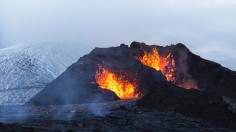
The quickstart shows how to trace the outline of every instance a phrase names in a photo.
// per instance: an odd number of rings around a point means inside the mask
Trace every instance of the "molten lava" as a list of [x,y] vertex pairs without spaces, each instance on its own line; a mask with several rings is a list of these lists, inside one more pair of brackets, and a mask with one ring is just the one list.
[[117,76],[113,73],[103,67],[99,65],[98,66],[98,70],[96,71],[96,75],[95,77],[96,81],[99,85],[102,88],[110,90],[116,93],[117,96],[122,99],[135,98],[139,97],[138,96],[138,94],[135,94],[136,85],[138,84],[134,83],[130,83],[129,80],[125,79],[125,77],[124,76],[120,77]]
[[139,59],[143,64],[153,68],[157,70],[160,70],[166,77],[168,81],[173,81],[174,83],[175,79],[174,75],[175,69],[175,63],[172,53],[170,53],[165,57],[160,56],[156,48],[153,48],[151,52],[144,51],[144,55],[141,57],[139,57]]

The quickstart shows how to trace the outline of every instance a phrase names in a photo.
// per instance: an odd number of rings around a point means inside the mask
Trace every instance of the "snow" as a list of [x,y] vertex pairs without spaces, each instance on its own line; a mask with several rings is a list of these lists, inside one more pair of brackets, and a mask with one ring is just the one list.
[[65,45],[61,44],[53,43],[22,43],[24,44],[19,44],[6,48],[0,50],[0,105],[21,105],[27,102],[31,98],[41,91],[46,85],[52,81],[68,68],[72,63],[76,62],[79,57],[78,53],[67,50],[65,50]]

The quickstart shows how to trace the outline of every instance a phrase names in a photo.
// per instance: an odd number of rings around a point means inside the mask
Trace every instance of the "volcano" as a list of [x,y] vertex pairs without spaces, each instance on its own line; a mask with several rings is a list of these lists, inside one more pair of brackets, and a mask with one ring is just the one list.
[[236,72],[223,67],[219,64],[202,58],[194,54],[184,45],[180,43],[164,47],[156,45],[146,45],[145,43],[133,42],[130,47],[122,43],[119,47],[101,48],[96,48],[89,53],[89,54],[82,57],[75,63],[68,67],[66,71],[48,85],[37,95],[25,104],[28,105],[45,105],[86,103],[96,101],[98,97],[100,102],[103,102],[131,98],[141,98],[146,95],[151,88],[160,82],[164,82],[172,84],[176,86],[176,88],[181,89],[194,90],[200,92],[208,93],[209,97],[226,98],[232,100],[236,99]]
[[[176,125],[180,128],[193,128],[198,127],[198,130],[207,130],[209,123],[218,128],[226,127],[235,130],[236,122],[236,72],[221,66],[220,64],[204,59],[194,54],[184,45],[180,43],[163,47],[156,45],[147,45],[144,43],[134,42],[129,46],[122,43],[120,46],[107,48],[95,48],[88,54],[81,57],[78,61],[67,68],[63,73],[50,83],[40,92],[32,98],[23,107],[1,107],[0,113],[7,113],[11,116],[14,113],[22,113],[31,114],[27,123],[34,121],[38,124],[38,120],[41,120],[39,124],[47,125],[53,123],[57,126],[59,120],[75,120],[80,121],[79,126],[83,128],[88,131],[88,127],[95,127],[99,130],[105,130],[113,124],[112,130],[118,130],[114,128],[122,130],[128,126],[126,130],[145,130],[142,128],[153,128],[148,130],[157,130],[164,126],[165,130],[170,130],[170,125],[165,126],[163,124],[172,124],[171,128],[176,131]],[[70,127],[74,125],[78,126],[77,122],[68,125]],[[60,124],[67,124],[65,121]],[[9,126],[2,125],[4,128]],[[3,119],[6,118],[4,114]]]
[[37,105],[66,104],[81,103],[97,101],[97,97],[102,101],[110,101],[127,98],[137,98],[141,97],[146,94],[149,88],[155,80],[160,81],[165,81],[166,77],[162,73],[148,66],[144,65],[135,57],[133,52],[139,52],[136,48],[127,46],[123,44],[119,47],[103,48],[96,48],[87,55],[80,58],[77,62],[73,64],[63,73],[56,79],[48,85],[37,95],[29,101],[26,105]]

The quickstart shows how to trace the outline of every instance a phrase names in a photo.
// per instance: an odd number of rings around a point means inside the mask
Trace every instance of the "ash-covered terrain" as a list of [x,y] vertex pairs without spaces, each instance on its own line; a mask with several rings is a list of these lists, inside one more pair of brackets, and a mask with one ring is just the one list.
[[[162,111],[145,108],[138,108],[135,104],[136,99],[131,100],[124,100],[101,103],[88,103],[84,104],[64,105],[41,106],[27,107],[23,107],[7,108],[8,112],[4,114],[9,116],[1,116],[0,120],[5,122],[5,124],[0,124],[1,131],[208,131],[212,132],[219,131],[224,131],[229,132],[233,130],[224,126],[226,125],[213,124],[201,119],[197,118],[192,118],[175,112],[167,111]],[[11,111],[11,110],[19,109],[16,111]]]
[[[96,48],[73,64],[66,69],[63,73],[50,83],[46,85],[44,89],[22,106],[18,107],[1,107],[2,113],[7,113],[0,115],[11,123],[19,123],[14,128],[36,130],[56,130],[60,129],[67,130],[78,130],[91,131],[95,130],[108,131],[129,131],[127,130],[140,131],[175,130],[184,131],[227,131],[236,130],[236,101],[236,72],[221,66],[220,64],[204,59],[192,53],[187,47],[182,44],[171,45],[166,47],[155,45],[146,45],[145,43],[133,42],[130,46],[123,44],[117,47],[103,48]],[[20,118],[15,122],[11,122],[15,116],[10,117],[9,114],[17,108],[23,111],[14,112]],[[1,125],[7,130],[10,125]],[[38,126],[29,122],[40,123]]]

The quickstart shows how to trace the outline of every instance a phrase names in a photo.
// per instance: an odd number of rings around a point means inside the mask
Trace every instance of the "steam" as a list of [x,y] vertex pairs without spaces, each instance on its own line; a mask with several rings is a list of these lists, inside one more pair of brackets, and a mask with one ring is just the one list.
[[9,123],[13,123],[17,121],[18,120],[27,120],[29,117],[29,115],[26,109],[21,106],[0,106],[0,122]]
[[110,114],[110,113],[109,109],[104,107],[104,105],[99,105],[102,104],[98,102],[103,102],[104,99],[100,96],[96,96],[92,102],[91,104],[90,102],[89,111],[91,112],[96,116],[105,116],[109,114]]
[[191,89],[192,88],[197,89],[198,87],[197,83],[192,77],[189,73],[188,75],[188,63],[187,65],[188,57],[188,53],[187,49],[183,48],[185,49],[180,50],[176,50],[179,52],[177,52],[178,56],[178,59],[174,59],[176,60],[178,65],[177,64],[175,73],[177,77],[183,77],[178,79],[180,80],[177,80],[177,82],[182,82],[177,84],[178,86],[183,87],[187,89]]

